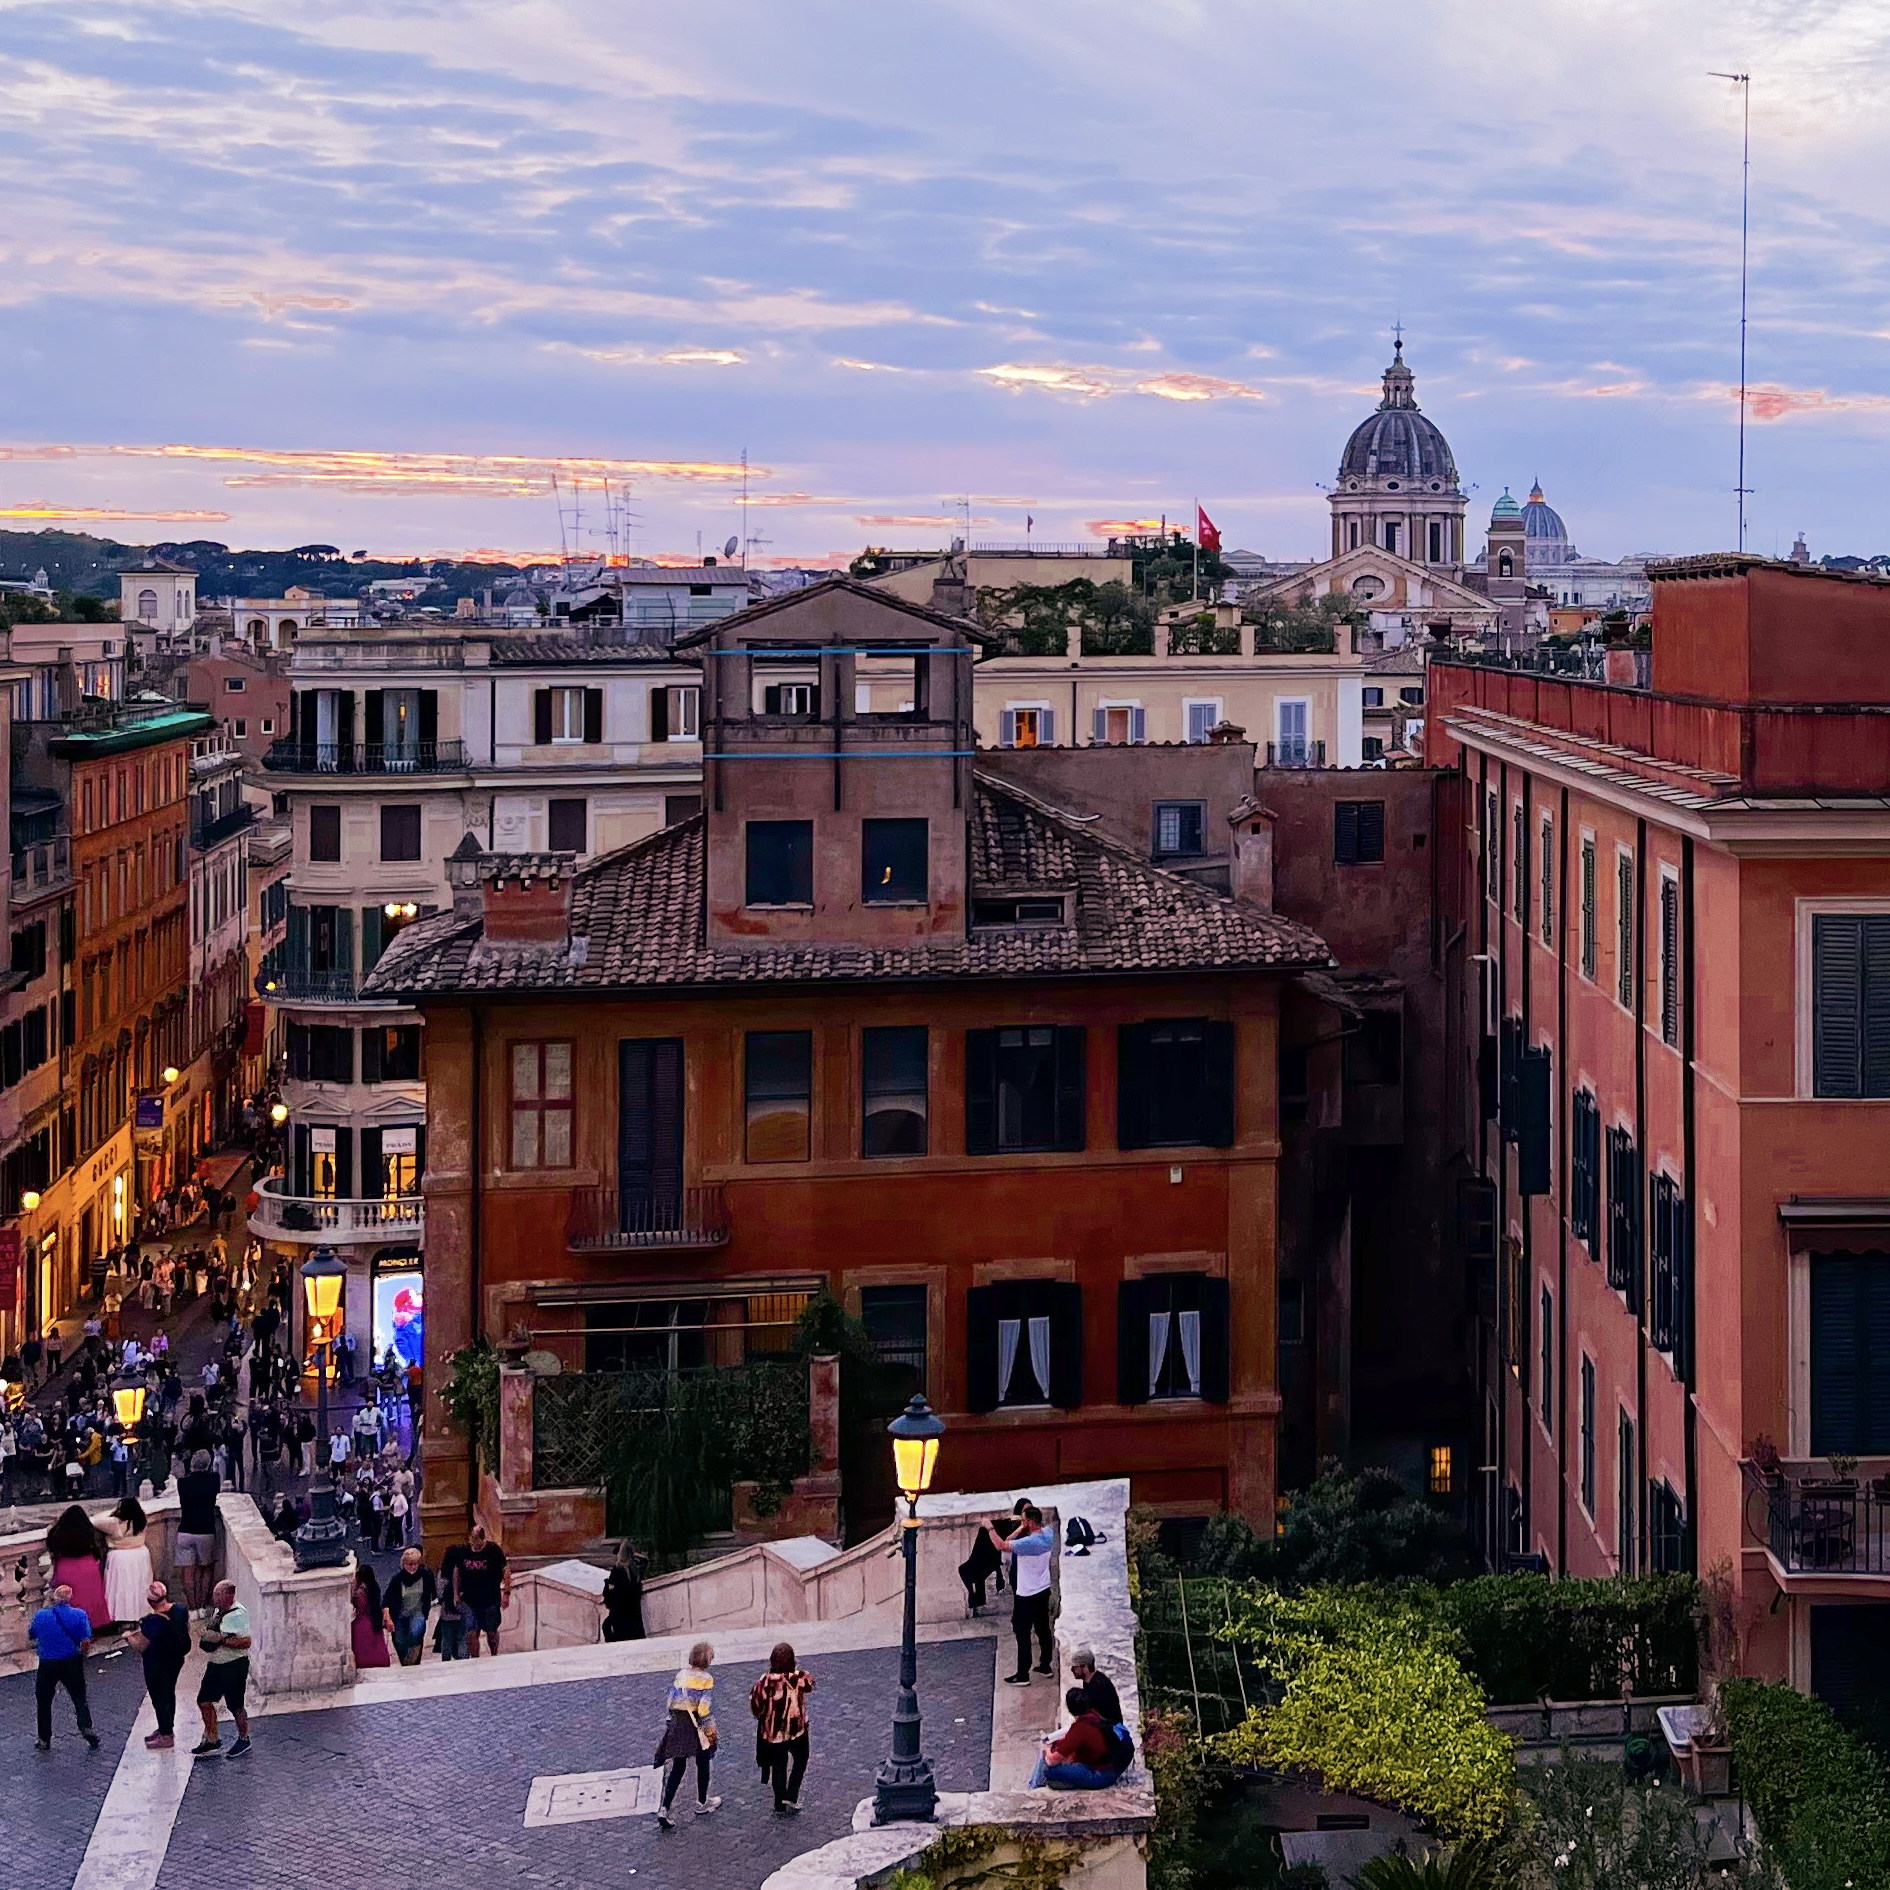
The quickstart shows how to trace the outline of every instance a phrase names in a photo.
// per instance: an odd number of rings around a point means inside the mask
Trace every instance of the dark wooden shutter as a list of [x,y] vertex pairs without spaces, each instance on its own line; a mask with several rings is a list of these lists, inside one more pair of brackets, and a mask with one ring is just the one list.
[[1086,1029],[1082,1026],[1057,1026],[1055,1042],[1056,1070],[1056,1150],[1079,1151],[1086,1147]]
[[1233,1022],[1209,1021],[1203,1025],[1203,1087],[1200,1106],[1201,1142],[1210,1147],[1230,1147],[1235,1140],[1237,1117],[1237,1027]]
[[306,1197],[311,1193],[310,1131],[306,1124],[297,1123],[292,1125],[291,1133],[290,1192],[295,1196]]
[[1384,857],[1385,831],[1385,806],[1381,800],[1359,803],[1358,819],[1357,858],[1362,863],[1381,862]]
[[535,690],[533,695],[534,713],[534,743],[538,745],[548,745],[552,738],[552,723],[551,692],[547,689]]
[[1862,987],[1862,1048],[1861,1092],[1865,1097],[1890,1098],[1890,916],[1870,916],[1861,922]]
[[364,740],[372,747],[379,748],[385,742],[384,691],[374,688],[364,693],[365,725]]
[[337,737],[338,747],[337,766],[342,771],[351,771],[354,766],[355,720],[355,698],[351,688],[338,691],[337,710]]
[[301,706],[303,691],[291,690],[289,694],[288,719],[288,737],[292,743],[299,739],[302,719]]
[[1147,1026],[1142,1024],[1121,1024],[1117,1031],[1117,1057],[1118,1146],[1123,1150],[1149,1147],[1148,1073],[1146,1056]]
[[1661,1026],[1663,1042],[1677,1046],[1679,1039],[1680,936],[1678,882],[1663,877],[1660,890]]
[[431,750],[438,742],[438,693],[434,690],[420,690],[419,695],[419,739],[425,749]]
[[306,971],[309,965],[309,941],[308,910],[305,906],[290,904],[286,911],[286,940],[287,962],[290,968]]
[[288,1072],[292,1080],[308,1081],[308,1052],[309,1036],[307,1027],[292,1021],[287,1024],[286,1041],[286,1055]]
[[1050,1319],[1050,1371],[1049,1404],[1059,1409],[1074,1409],[1082,1404],[1083,1356],[1082,1288],[1074,1283],[1049,1282],[1046,1295]]
[[655,686],[649,692],[649,738],[651,742],[663,742],[669,739],[669,690],[663,686]]
[[603,740],[603,692],[601,688],[588,688],[583,691],[584,705],[584,741],[588,744],[598,744]]
[[1355,864],[1359,857],[1359,803],[1341,801],[1335,803],[1334,844],[1335,863],[1345,865]]
[[1815,1255],[1812,1260],[1811,1447],[1813,1455],[1878,1455],[1890,1450],[1890,1254]]
[[353,909],[346,907],[336,907],[334,911],[334,968],[339,971],[351,971],[353,966]]
[[365,1084],[379,1083],[383,1077],[383,1055],[384,1039],[380,1028],[370,1027],[361,1032],[361,1081]]
[[1524,1050],[1518,1064],[1518,1187],[1521,1195],[1541,1195],[1549,1193],[1552,1164],[1551,1112],[1553,1088],[1551,1052],[1545,1047]]
[[965,1037],[965,1144],[967,1154],[991,1154],[996,1150],[996,1030],[967,1030]]
[[1853,1097],[1859,1095],[1861,1079],[1863,994],[1861,918],[1820,914],[1813,919],[1814,992],[1814,1093],[1821,1097]]
[[384,1197],[386,1190],[385,1164],[382,1149],[382,1130],[378,1127],[363,1127],[360,1132],[361,1172],[361,1198],[367,1201]]
[[966,1336],[966,1407],[973,1412],[989,1412],[999,1404],[997,1328],[998,1324],[997,1288],[990,1286],[970,1288],[966,1296],[967,1329]]
[[351,1128],[338,1126],[335,1131],[335,1172],[336,1176],[335,1191],[337,1199],[355,1199],[354,1166],[354,1132]]
[[632,1214],[674,1213],[680,1206],[684,1108],[682,1039],[621,1039],[619,1050],[619,1109],[618,1152],[620,1209],[625,1227],[662,1227],[663,1221],[629,1219]]
[[1148,1400],[1151,1389],[1148,1376],[1149,1281],[1125,1280],[1118,1283],[1117,1294],[1117,1401],[1125,1405],[1141,1404]]
[[361,944],[362,948],[361,967],[364,973],[372,969],[383,951],[383,912],[380,906],[369,905],[362,910]]
[[1200,1281],[1200,1396],[1207,1402],[1226,1403],[1230,1396],[1231,1374],[1231,1327],[1229,1282],[1225,1278],[1209,1276]]

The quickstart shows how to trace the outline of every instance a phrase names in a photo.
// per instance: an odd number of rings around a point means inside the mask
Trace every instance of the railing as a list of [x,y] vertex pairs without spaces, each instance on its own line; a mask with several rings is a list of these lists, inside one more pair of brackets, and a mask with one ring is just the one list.
[[391,1239],[419,1239],[424,1228],[423,1197],[418,1194],[378,1199],[351,1199],[295,1196],[286,1192],[282,1178],[272,1177],[258,1184],[259,1205],[250,1218],[253,1230],[274,1237],[301,1234],[325,1238],[372,1237]]
[[365,668],[453,668],[462,666],[462,641],[456,637],[443,637],[437,640],[297,642],[291,674],[298,676],[311,671]]
[[211,820],[193,821],[191,831],[191,846],[199,851],[206,850],[239,833],[254,823],[257,817],[256,809],[249,802],[243,804]]
[[571,1250],[664,1249],[720,1247],[730,1238],[721,1186],[698,1186],[660,1192],[627,1192],[606,1187],[573,1190],[567,1221],[567,1245]]
[[1280,768],[1321,768],[1325,766],[1325,745],[1323,741],[1300,738],[1268,743],[1266,748],[1267,766]]
[[350,969],[312,969],[305,967],[283,966],[271,975],[258,974],[259,994],[279,1000],[345,1002],[354,1001],[362,974]]
[[1890,1576],[1890,1478],[1880,1477],[1861,1485],[1856,1478],[1756,1480],[1766,1500],[1766,1541],[1773,1557],[1787,1573]]
[[263,767],[270,772],[313,773],[408,774],[464,770],[467,765],[466,743],[458,739],[404,743],[346,743],[286,738],[273,742],[263,757]]
[[51,888],[71,878],[70,839],[69,835],[60,835],[13,852],[11,874],[13,894],[16,899],[23,894]]
[[1573,644],[1541,643],[1515,653],[1452,647],[1446,653],[1447,661],[1473,666],[1595,682],[1618,680],[1622,685],[1644,690],[1651,686],[1651,650],[1615,646],[1617,672],[1625,669],[1619,658],[1632,657],[1632,681],[1624,674],[1610,678],[1610,646],[1588,639]]

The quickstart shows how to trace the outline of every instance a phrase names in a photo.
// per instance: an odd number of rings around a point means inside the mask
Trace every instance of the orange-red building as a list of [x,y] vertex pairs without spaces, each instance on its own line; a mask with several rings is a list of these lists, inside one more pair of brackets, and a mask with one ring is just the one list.
[[1553,1570],[1588,1576],[1669,1566],[1732,1573],[1747,1664],[1852,1703],[1890,1687],[1890,662],[1890,583],[1728,555],[1655,564],[1651,685],[1595,683],[1452,659],[1432,665],[1429,756],[1460,771],[1464,826],[1446,855],[1460,925],[1464,1040],[1475,1056],[1463,1090],[1478,1174],[1466,1187],[1465,1239],[1484,1272],[1480,1378],[1486,1417],[1484,1533],[1492,1554],[1540,1555]]
[[[380,960],[367,988],[422,1007],[428,1099],[427,1278],[430,1359],[442,1360],[475,1335],[558,1354],[568,1368],[726,1363],[780,1342],[780,1323],[824,1283],[862,1315],[884,1353],[907,1361],[954,1429],[949,1475],[969,1487],[1127,1472],[1138,1499],[1190,1514],[1225,1506],[1269,1517],[1275,1492],[1278,1024],[1283,984],[1330,958],[1315,933],[1258,905],[1190,881],[972,764],[970,669],[976,632],[866,587],[835,579],[702,631],[705,811],[574,872],[569,856],[459,855],[454,910],[410,927]],[[427,1538],[457,1533],[473,1500],[514,1540],[550,1548],[575,1511],[557,1493],[475,1492],[460,1439],[437,1404],[428,1414]],[[911,666],[909,709],[860,712],[853,664],[867,653]]]

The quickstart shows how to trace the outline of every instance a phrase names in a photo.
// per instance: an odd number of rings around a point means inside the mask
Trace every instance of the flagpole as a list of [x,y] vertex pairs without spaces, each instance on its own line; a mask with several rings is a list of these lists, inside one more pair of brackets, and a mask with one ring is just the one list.
[[1201,509],[1197,498],[1194,502],[1197,516],[1194,548],[1192,594],[1191,601],[1199,602],[1199,569]]

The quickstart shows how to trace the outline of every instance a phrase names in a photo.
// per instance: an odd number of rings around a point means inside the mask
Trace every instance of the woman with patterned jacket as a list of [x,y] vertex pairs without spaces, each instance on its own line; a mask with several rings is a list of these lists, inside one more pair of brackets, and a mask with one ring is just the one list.
[[783,1641],[773,1648],[769,1669],[751,1690],[750,1707],[757,1724],[757,1767],[771,1787],[776,1815],[793,1815],[800,1811],[799,1797],[809,1757],[810,1735],[806,1696],[816,1689],[814,1677],[798,1667],[792,1645]]
[[710,1774],[717,1736],[712,1714],[714,1648],[704,1640],[690,1648],[686,1666],[675,1675],[669,1691],[667,1721],[653,1761],[667,1768],[657,1820],[662,1830],[674,1829],[672,1805],[691,1759],[695,1760],[699,1815],[711,1815],[720,1805],[721,1797],[709,1795]]

